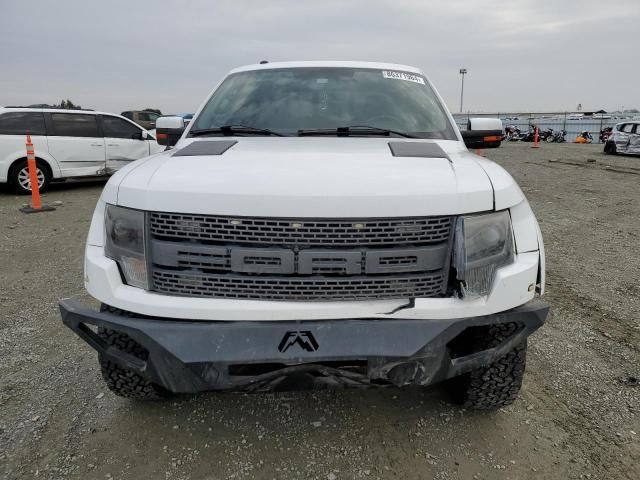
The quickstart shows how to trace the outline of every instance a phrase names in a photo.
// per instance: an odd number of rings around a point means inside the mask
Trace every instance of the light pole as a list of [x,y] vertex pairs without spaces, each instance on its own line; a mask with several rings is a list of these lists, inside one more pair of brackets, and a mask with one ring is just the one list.
[[460,106],[460,113],[464,112],[463,111],[463,104],[464,84],[464,77],[466,73],[467,75],[467,69],[462,67],[459,71],[459,72],[461,76],[461,85]]

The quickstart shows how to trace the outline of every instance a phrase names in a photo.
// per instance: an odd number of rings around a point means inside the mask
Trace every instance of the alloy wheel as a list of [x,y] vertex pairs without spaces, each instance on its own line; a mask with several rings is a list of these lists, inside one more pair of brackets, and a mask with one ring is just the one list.
[[[20,186],[25,190],[31,191],[31,184],[28,167],[25,167],[18,172],[17,180]],[[36,173],[38,181],[38,187],[42,188],[45,180],[45,176],[43,171],[38,167],[36,167]]]

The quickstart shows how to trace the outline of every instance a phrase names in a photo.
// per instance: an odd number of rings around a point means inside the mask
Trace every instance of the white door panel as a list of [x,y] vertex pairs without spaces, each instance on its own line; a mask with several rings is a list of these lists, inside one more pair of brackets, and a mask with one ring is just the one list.
[[60,167],[61,177],[66,177],[90,175],[99,175],[103,174],[105,166],[105,143],[103,138],[73,137],[51,136],[48,139],[50,153],[57,161]]
[[626,153],[627,151],[631,135],[633,124],[627,124],[622,126],[620,130],[616,132],[614,139],[616,147],[616,151],[619,153]]
[[640,154],[640,124],[637,124],[635,130],[635,132],[630,135],[629,141],[627,149],[627,153],[632,154]]
[[102,115],[102,123],[106,144],[106,165],[109,173],[113,173],[129,163],[138,159],[149,155],[149,145],[147,140],[143,140],[143,130],[136,124],[124,118],[113,115]]
[[62,177],[67,177],[104,174],[105,164],[105,143],[98,129],[97,115],[70,111],[69,113],[54,112],[45,115],[50,115],[52,131],[48,134],[49,152],[58,162]]
[[622,153],[626,152],[629,141],[629,136],[625,133],[620,132],[616,134],[615,138],[616,150],[618,153]]
[[106,144],[107,168],[110,172],[114,172],[131,162],[138,159],[149,155],[149,147],[147,141],[143,140],[139,140],[118,138],[105,138]]

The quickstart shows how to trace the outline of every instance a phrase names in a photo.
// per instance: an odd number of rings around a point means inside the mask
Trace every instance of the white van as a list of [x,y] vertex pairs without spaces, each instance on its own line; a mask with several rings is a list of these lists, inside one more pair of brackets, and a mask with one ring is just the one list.
[[52,180],[74,177],[109,175],[130,162],[164,150],[152,134],[124,117],[109,113],[80,110],[21,108],[0,108],[0,183],[9,183],[20,193],[30,193],[31,187],[27,168],[25,142],[27,133],[31,135],[37,159],[37,169],[40,191],[46,190]]

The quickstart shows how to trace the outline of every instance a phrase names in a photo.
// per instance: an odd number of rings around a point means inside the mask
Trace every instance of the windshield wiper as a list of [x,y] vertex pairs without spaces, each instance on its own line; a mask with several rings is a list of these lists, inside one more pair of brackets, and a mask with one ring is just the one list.
[[189,133],[189,137],[203,136],[219,134],[226,136],[231,136],[237,134],[255,134],[279,136],[288,136],[286,135],[272,130],[236,124],[237,125],[225,125],[220,127],[200,129],[191,130]]
[[414,135],[404,132],[377,127],[358,125],[351,126],[339,127],[332,129],[304,129],[298,130],[298,136],[310,136],[321,135],[332,136],[369,135],[381,135],[385,136],[396,135],[407,138],[421,138]]

